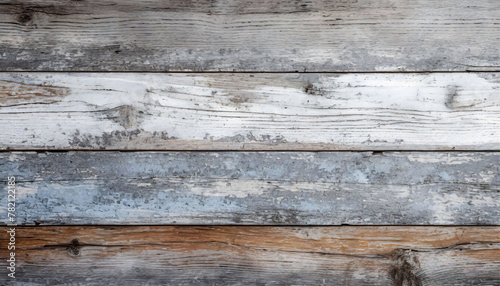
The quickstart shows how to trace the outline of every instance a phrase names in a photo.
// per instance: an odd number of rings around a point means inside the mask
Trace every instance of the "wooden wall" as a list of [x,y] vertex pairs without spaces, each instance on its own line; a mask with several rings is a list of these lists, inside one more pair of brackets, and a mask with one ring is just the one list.
[[[0,199],[0,261],[7,260],[10,224],[16,224],[16,279],[7,278],[6,262],[0,263],[0,285],[500,285],[500,2],[493,0],[332,0],[191,0],[4,0],[0,6],[0,176],[4,191]],[[8,218],[7,178],[15,177],[16,205],[14,222]]]

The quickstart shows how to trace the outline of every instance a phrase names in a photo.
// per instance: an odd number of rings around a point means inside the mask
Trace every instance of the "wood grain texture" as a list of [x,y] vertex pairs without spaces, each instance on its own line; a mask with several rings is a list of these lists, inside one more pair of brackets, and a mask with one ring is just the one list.
[[[16,212],[17,223],[30,225],[79,224],[189,224],[202,225],[217,224],[256,225],[336,225],[345,224],[368,225],[500,225],[500,153],[462,152],[281,152],[59,152],[53,153],[13,152],[0,154],[0,179],[5,182],[10,175],[16,178],[17,205]],[[7,223],[7,195],[0,198],[0,214],[3,224]]]
[[[17,263],[16,280],[5,285],[415,285],[498,285],[500,281],[500,228],[496,227],[315,227],[311,228],[259,227],[174,227],[170,226],[148,227],[27,227],[17,228],[16,253]],[[8,238],[4,226],[0,232],[0,241],[4,244]],[[0,256],[3,262],[7,256],[6,247],[0,247]],[[5,277],[6,267],[0,267],[0,276]]]
[[124,73],[1,73],[0,78],[0,124],[3,128],[0,137],[0,149],[48,149],[173,150],[496,150],[500,149],[500,73],[368,74],[154,74]]
[[0,70],[84,71],[301,71],[498,71],[500,67],[500,39],[498,29],[500,21],[500,5],[498,1],[478,0],[472,4],[466,0],[421,0],[415,1],[381,0],[303,0],[299,1],[233,0],[160,1],[156,0],[90,0],[82,1],[48,0],[5,0],[0,6]]

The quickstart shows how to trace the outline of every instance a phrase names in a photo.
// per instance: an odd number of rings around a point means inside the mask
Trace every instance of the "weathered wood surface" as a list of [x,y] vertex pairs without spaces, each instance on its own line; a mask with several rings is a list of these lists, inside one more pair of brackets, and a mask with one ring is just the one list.
[[500,41],[498,25],[500,21],[500,2],[493,0],[478,0],[473,3],[467,0],[420,0],[416,1],[378,0],[311,0],[307,1],[225,0],[208,1],[90,0],[82,1],[48,0],[7,0],[0,4],[0,70],[85,71],[133,70],[138,71],[389,71],[500,71]]
[[364,74],[149,74],[127,73],[2,73],[0,77],[0,149],[52,149],[217,150],[466,150],[498,150],[500,146],[500,73]]
[[[53,153],[13,152],[0,154],[0,179],[5,182],[10,175],[16,178],[17,205],[16,214],[18,224],[79,224],[196,224],[331,225],[349,224],[366,225],[500,225],[500,153],[474,152],[271,152],[59,152]],[[7,195],[0,198],[0,214],[3,224],[7,223]]]
[[[170,226],[150,227],[33,227],[17,229],[16,250],[17,263],[16,280],[5,285],[349,285],[500,285],[500,227],[324,227],[302,228],[268,227],[174,227]],[[4,226],[0,232],[0,240],[5,243],[7,236]],[[7,257],[7,250],[2,246],[0,253],[2,260]],[[6,267],[0,267],[0,276],[5,277]]]

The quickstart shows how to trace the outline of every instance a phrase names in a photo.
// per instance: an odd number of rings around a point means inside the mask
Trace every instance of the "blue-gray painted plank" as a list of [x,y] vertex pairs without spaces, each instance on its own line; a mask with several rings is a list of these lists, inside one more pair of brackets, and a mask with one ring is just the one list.
[[[15,176],[17,183],[17,224],[239,224],[296,225],[315,224],[319,225],[362,224],[372,225],[389,224],[409,225],[414,224],[465,225],[498,224],[500,220],[500,153],[482,152],[286,152],[59,152],[55,153],[14,152],[0,154],[0,177]],[[1,213],[6,212],[6,196],[0,199]]]

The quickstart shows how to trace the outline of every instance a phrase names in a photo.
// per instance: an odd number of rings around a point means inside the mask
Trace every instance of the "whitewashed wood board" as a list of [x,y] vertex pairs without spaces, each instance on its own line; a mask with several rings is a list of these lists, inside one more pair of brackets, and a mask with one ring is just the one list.
[[227,0],[205,1],[96,0],[76,1],[54,0],[6,0],[0,7],[0,70],[81,71],[292,71],[500,71],[500,38],[498,26],[500,19],[500,2],[492,0],[427,0],[409,1],[387,0],[309,0],[305,1]]
[[422,73],[399,74],[386,73],[328,74],[291,73],[281,74],[198,74],[194,73],[174,74],[142,73],[0,73],[0,148],[6,150],[53,149],[166,150],[498,150],[500,146],[500,73]]
[[[16,177],[17,194],[16,223],[29,225],[82,224],[186,224],[202,225],[219,224],[250,225],[334,225],[347,224],[370,225],[500,225],[500,153],[477,152],[214,152],[13,152],[0,154],[0,178]],[[3,223],[7,223],[7,196],[0,197],[0,212]]]

